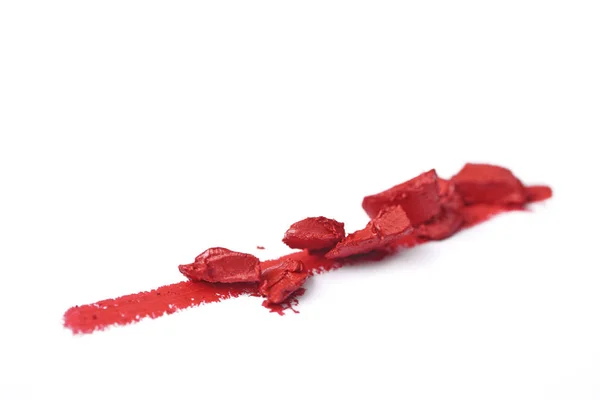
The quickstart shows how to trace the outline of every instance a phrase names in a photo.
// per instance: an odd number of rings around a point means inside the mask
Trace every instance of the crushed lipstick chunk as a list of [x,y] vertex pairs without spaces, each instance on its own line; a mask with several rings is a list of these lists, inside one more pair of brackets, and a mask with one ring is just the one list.
[[291,248],[297,249],[318,250],[326,250],[332,248],[345,237],[344,224],[332,219],[321,217],[311,217],[297,222],[291,225],[284,235],[283,242]]
[[377,194],[368,196],[363,199],[362,207],[366,211],[370,218],[374,218],[384,209],[391,206],[398,205],[402,206],[413,226],[418,226],[440,213],[440,205],[438,187],[438,178],[436,173],[433,169],[408,181]]
[[260,260],[251,254],[236,252],[220,247],[215,247],[207,250],[197,256],[194,263],[179,266],[180,272],[191,280],[198,281],[203,281],[215,283],[256,282],[260,280]]
[[308,270],[301,261],[290,259],[285,259],[273,266],[267,268],[262,271],[261,282],[259,288],[259,292],[267,298],[267,302],[273,304],[278,304],[283,302],[295,292],[302,287],[308,276]]
[[524,185],[513,174],[510,170],[497,166],[485,164],[476,164],[468,163],[450,180],[454,183],[457,192],[461,195],[466,205],[478,203],[483,204],[522,205],[526,203],[527,199],[527,195]]
[[373,251],[385,249],[387,245],[397,240],[413,230],[410,220],[401,206],[394,206],[383,210],[373,219],[369,222],[365,228],[350,234],[334,248],[324,255],[330,259],[344,258],[350,256],[369,253]]

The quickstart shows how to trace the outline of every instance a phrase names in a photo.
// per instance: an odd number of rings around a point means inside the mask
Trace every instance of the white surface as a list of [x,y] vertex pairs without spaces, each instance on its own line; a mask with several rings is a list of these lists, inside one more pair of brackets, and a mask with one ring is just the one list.
[[[3,1],[0,5],[0,305],[0,399],[97,398],[209,398],[600,399],[600,276],[597,249],[597,149],[590,143],[600,130],[600,13],[597,1],[411,2],[254,1],[168,2],[119,0],[96,2],[55,2]],[[550,183],[557,194],[550,202],[534,206],[534,212],[505,215],[444,242],[421,246],[380,264],[342,269],[310,280],[297,315],[282,317],[267,312],[256,298],[240,298],[88,336],[74,337],[60,325],[67,307],[180,281],[177,267],[210,246],[220,245],[266,258],[287,252],[280,239],[289,224],[306,216],[323,215],[343,220],[351,232],[367,221],[360,199],[435,166],[443,177],[453,174],[468,160],[496,163],[509,167],[527,183]]]

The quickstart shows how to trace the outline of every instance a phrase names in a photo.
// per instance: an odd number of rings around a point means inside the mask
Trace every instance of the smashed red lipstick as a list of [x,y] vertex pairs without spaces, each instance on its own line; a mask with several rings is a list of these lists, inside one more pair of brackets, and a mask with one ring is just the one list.
[[282,239],[290,248],[303,250],[273,260],[261,261],[253,255],[234,251],[221,247],[210,248],[197,256],[193,263],[180,265],[178,270],[190,280],[144,292],[101,301],[92,304],[72,307],[64,314],[64,325],[75,333],[89,333],[114,325],[126,325],[147,317],[155,318],[190,307],[244,295],[264,298],[263,305],[272,311],[280,314],[296,305],[304,290],[303,286],[307,279],[316,274],[336,269],[363,259],[378,260],[400,249],[405,249],[432,240],[447,239],[461,230],[480,223],[499,213],[524,209],[527,203],[546,200],[552,196],[551,187],[541,185],[526,186],[508,169],[493,165],[468,163],[451,179],[441,179],[433,169],[405,182],[377,194],[365,196],[362,205],[370,219],[364,228],[346,235],[343,223],[323,216],[307,218],[292,224]]
[[196,257],[194,263],[179,266],[180,272],[192,281],[204,281],[214,283],[255,282],[259,281],[261,273],[260,268],[260,260],[254,256],[250,254],[235,252],[225,248],[216,247],[208,249]]
[[412,231],[411,223],[406,214],[401,206],[396,205],[381,210],[374,219],[369,222],[365,228],[350,234],[325,255],[326,258],[338,259],[358,255],[362,255],[379,250],[385,250],[391,244]]
[[435,170],[430,170],[408,181],[377,194],[365,197],[362,204],[363,208],[371,218],[375,218],[382,210],[391,206],[398,205],[402,207],[409,218],[414,225],[419,225],[432,218],[440,212],[439,189],[437,174]]
[[326,218],[322,217],[310,217],[292,224],[286,232],[282,241],[291,248],[296,249],[318,250],[329,249],[333,247],[345,237],[345,233],[344,224],[332,219]]
[[261,282],[259,288],[260,294],[267,298],[267,302],[273,304],[278,304],[283,302],[289,298],[294,292],[301,288],[308,277],[308,271],[302,262],[298,260],[283,260],[275,265],[274,265],[263,270],[261,276]]

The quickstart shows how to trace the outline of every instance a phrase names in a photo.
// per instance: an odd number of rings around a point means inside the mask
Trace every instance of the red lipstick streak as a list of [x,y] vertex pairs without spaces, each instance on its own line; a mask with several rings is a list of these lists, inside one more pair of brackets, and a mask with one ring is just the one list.
[[216,302],[233,297],[238,297],[242,295],[258,295],[256,285],[240,283],[230,284],[185,281],[179,283],[163,286],[147,292],[122,296],[115,299],[108,299],[87,305],[72,307],[64,315],[65,325],[75,333],[90,333],[96,330],[105,328],[112,325],[125,325],[136,322],[147,317],[154,318],[173,313],[178,310],[202,304]]
[[[86,305],[72,307],[64,313],[64,326],[76,333],[91,333],[111,326],[132,324],[145,318],[156,318],[198,305],[216,302],[245,295],[259,297],[264,293],[264,286],[259,290],[259,282],[235,283],[212,283],[201,281],[186,281],[160,287],[150,291],[127,295]],[[398,249],[409,248],[436,238],[423,236],[422,230],[417,229],[409,233],[396,238],[384,249],[378,248],[371,253],[336,259],[330,255],[326,257],[326,251],[313,251],[305,250],[289,254],[274,260],[262,261],[259,266],[261,272],[282,264],[296,265],[300,262],[309,277],[367,259],[381,259]],[[525,210],[523,204],[515,204],[510,196],[512,188],[497,185],[493,188],[502,196],[503,201],[493,204],[478,203],[464,206],[460,211],[462,222],[461,230],[483,222],[497,214],[510,211]],[[390,190],[382,194],[367,197],[367,211],[374,215],[380,210],[384,202],[407,203],[406,197],[396,201],[394,190]],[[280,304],[273,304],[265,300],[262,305],[282,315],[287,308],[296,312],[292,307],[298,303],[298,297],[303,294],[304,289],[300,289]],[[531,186],[524,187],[528,202],[541,201],[553,196],[551,189],[546,186]],[[481,197],[487,195],[479,191],[481,184],[475,187],[470,177],[471,170],[461,171],[463,175],[460,190],[473,198]],[[427,191],[413,195],[415,199],[431,199],[429,187],[425,186]],[[442,205],[446,207],[446,211],[452,208],[442,198]],[[495,183],[490,179],[484,183],[489,186]],[[416,215],[424,221],[429,216]],[[440,190],[442,197],[444,189],[441,184]],[[422,179],[428,179],[428,175],[424,174]],[[418,212],[409,207],[409,212]],[[338,248],[344,248],[343,241]],[[430,224],[439,222],[431,220]]]
[[[150,291],[127,295],[112,299],[103,300],[92,304],[72,307],[64,314],[64,325],[75,333],[90,333],[114,325],[125,325],[139,321],[145,318],[156,318],[173,313],[179,310],[207,303],[211,303],[246,295],[260,297],[258,283],[216,283],[185,281],[179,283],[163,286]],[[341,263],[326,259],[319,255],[312,255],[305,251],[301,251],[284,256],[276,260],[263,261],[260,265],[261,269],[265,270],[276,265],[285,260],[291,260],[302,261],[310,276],[341,267]],[[282,304],[263,304],[275,312],[283,314],[284,310],[292,308],[297,302],[296,297],[303,293],[302,289]]]

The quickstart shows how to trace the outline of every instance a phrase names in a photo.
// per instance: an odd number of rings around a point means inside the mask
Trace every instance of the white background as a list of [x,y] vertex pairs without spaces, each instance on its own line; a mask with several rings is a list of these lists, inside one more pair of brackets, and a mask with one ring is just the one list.
[[[598,257],[597,148],[591,144],[600,131],[600,4],[596,1],[260,1],[4,1],[0,2],[0,389],[1,399],[204,398],[600,399],[600,277]],[[526,213],[506,214],[444,242],[420,246],[382,263],[345,268],[310,280],[296,316],[269,314],[258,298],[239,298],[80,338],[61,327],[66,308],[182,280],[176,265],[189,262],[204,249],[218,245],[268,258],[288,252],[280,240],[289,224],[304,217],[322,215],[343,221],[350,232],[368,221],[360,206],[363,195],[375,193],[435,166],[441,176],[452,176],[468,160],[509,166],[526,183],[549,183],[556,197]]]

